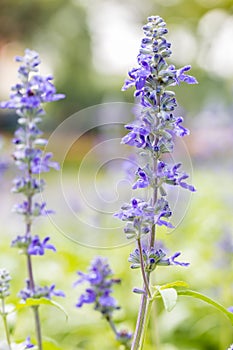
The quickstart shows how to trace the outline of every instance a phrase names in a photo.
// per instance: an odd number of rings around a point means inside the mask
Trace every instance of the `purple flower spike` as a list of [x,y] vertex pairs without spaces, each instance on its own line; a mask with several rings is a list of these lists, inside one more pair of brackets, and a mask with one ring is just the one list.
[[[54,296],[64,297],[66,295],[61,291],[55,289],[55,285],[47,286],[40,286],[36,284],[35,277],[33,271],[32,256],[43,256],[46,250],[56,251],[55,247],[49,243],[50,238],[46,236],[43,240],[37,235],[33,235],[33,225],[35,217],[46,216],[54,211],[48,210],[45,202],[39,202],[34,198],[37,194],[42,192],[45,186],[45,181],[38,176],[43,172],[47,172],[52,168],[59,171],[59,165],[52,160],[52,153],[47,153],[43,152],[43,147],[47,144],[47,140],[42,137],[43,133],[38,126],[42,122],[42,118],[45,113],[42,104],[59,100],[65,97],[63,94],[57,94],[56,89],[52,82],[53,78],[50,76],[40,76],[39,71],[40,59],[38,53],[32,50],[26,49],[24,56],[17,56],[16,61],[20,63],[18,74],[19,82],[11,88],[10,100],[0,103],[0,108],[6,109],[7,108],[14,110],[18,117],[18,128],[15,132],[13,142],[15,148],[13,154],[14,162],[20,173],[13,182],[12,192],[23,194],[23,199],[21,203],[15,205],[14,208],[17,213],[23,216],[25,223],[24,234],[17,236],[12,242],[12,247],[18,248],[20,253],[26,255],[27,263],[28,280],[26,282],[26,287],[20,291],[19,295],[24,302],[29,298],[45,298],[50,299]],[[40,332],[40,320],[38,310],[39,305],[34,310],[37,338],[42,339]],[[24,344],[25,349],[33,348],[29,337]],[[40,344],[37,345],[41,348]]]
[[111,317],[113,311],[119,309],[117,302],[111,295],[112,291],[112,285],[121,283],[119,279],[112,279],[112,272],[109,265],[105,258],[98,257],[93,260],[89,269],[89,273],[77,272],[80,278],[75,282],[74,287],[84,282],[88,284],[89,286],[85,291],[79,298],[77,304],[76,302],[76,307],[81,307],[85,304],[94,304],[94,309],[100,312],[107,317]]
[[82,294],[79,298],[78,302],[76,303],[76,307],[82,307],[84,303],[90,304],[96,301],[96,293],[91,289],[86,289],[85,294]]
[[[166,156],[174,151],[176,137],[183,137],[189,134],[189,130],[183,126],[183,118],[175,115],[178,104],[173,87],[184,82],[188,84],[196,84],[197,80],[192,76],[187,74],[192,67],[187,65],[178,69],[173,65],[168,64],[167,59],[172,55],[171,45],[165,37],[168,32],[165,21],[160,16],[150,16],[147,23],[143,28],[144,35],[137,58],[138,65],[129,71],[129,78],[124,82],[123,91],[134,86],[137,106],[137,113],[133,122],[124,127],[129,131],[122,139],[122,143],[136,148],[140,158],[138,169],[135,174],[135,178],[132,188],[136,190],[145,189],[147,199],[132,198],[130,202],[123,205],[120,211],[113,215],[126,223],[124,229],[127,238],[137,240],[138,247],[130,256],[129,260],[133,269],[138,268],[144,269],[149,275],[157,265],[168,266],[173,265],[188,266],[188,263],[175,260],[180,256],[179,252],[168,258],[162,249],[155,249],[157,226],[164,226],[171,229],[175,228],[170,221],[172,214],[168,201],[169,187],[175,186],[195,192],[195,187],[187,182],[189,177],[185,172],[181,171],[181,163],[170,165],[165,160],[173,157]],[[142,271],[145,287],[142,294],[147,296],[149,287],[145,280],[145,275]],[[143,241],[149,242],[145,249]],[[141,289],[136,290],[141,294]]]

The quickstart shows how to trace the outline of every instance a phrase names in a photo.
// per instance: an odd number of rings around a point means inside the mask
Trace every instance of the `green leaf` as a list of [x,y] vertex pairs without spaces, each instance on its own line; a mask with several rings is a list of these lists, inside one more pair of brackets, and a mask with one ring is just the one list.
[[179,290],[177,291],[178,295],[188,296],[193,298],[201,300],[211,305],[217,309],[225,314],[230,320],[233,325],[233,313],[229,312],[225,307],[212,299],[206,296],[201,293],[191,290],[187,289],[189,290]]
[[61,350],[64,348],[59,347],[55,342],[46,340],[47,341],[43,341],[43,349],[46,350]]
[[169,312],[174,308],[177,302],[177,292],[175,288],[167,288],[165,289],[159,288],[157,289],[161,296],[164,304],[165,309]]
[[33,298],[28,298],[25,302],[21,302],[16,305],[16,310],[19,310],[23,309],[27,307],[38,307],[41,305],[47,305],[55,307],[64,313],[66,317],[67,320],[68,318],[68,316],[66,312],[62,306],[58,303],[52,300],[51,300],[44,298],[35,299]]
[[160,289],[173,288],[180,288],[178,287],[188,288],[189,286],[186,282],[182,281],[176,281],[174,282],[168,283],[160,286]]

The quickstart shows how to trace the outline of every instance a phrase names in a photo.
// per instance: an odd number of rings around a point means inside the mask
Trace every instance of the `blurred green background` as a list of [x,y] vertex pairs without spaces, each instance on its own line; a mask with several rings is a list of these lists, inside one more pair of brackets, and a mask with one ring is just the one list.
[[[133,102],[133,90],[124,93],[120,91],[128,70],[136,64],[136,57],[142,36],[141,27],[149,15],[157,14],[163,17],[167,23],[173,50],[172,63],[178,66],[192,64],[192,73],[200,81],[198,86],[181,86],[176,89],[180,110],[185,117],[185,123],[191,130],[191,135],[184,140],[192,161],[193,180],[198,192],[190,198],[182,197],[180,207],[188,209],[186,214],[172,234],[159,231],[159,238],[163,239],[170,252],[182,250],[183,260],[192,263],[189,268],[159,268],[156,274],[155,283],[160,284],[180,279],[187,281],[193,289],[203,292],[216,299],[227,307],[233,305],[232,255],[233,251],[233,161],[233,124],[232,120],[233,70],[233,0],[105,0],[0,0],[0,101],[8,98],[10,87],[17,79],[17,66],[12,59],[17,55],[22,55],[26,46],[39,52],[43,63],[41,73],[54,75],[57,90],[66,94],[66,99],[48,106],[43,128],[48,135],[72,114],[97,104],[119,102]],[[112,135],[120,137],[122,129],[116,131],[110,129],[103,132],[94,130],[86,133],[70,149],[62,169],[62,184],[58,173],[46,175],[47,187],[44,195],[49,204],[58,213],[50,220],[44,219],[37,222],[35,232],[43,236],[50,235],[58,250],[57,254],[49,253],[41,259],[35,258],[35,275],[41,283],[55,283],[57,288],[65,291],[67,298],[60,301],[69,314],[68,322],[60,311],[46,307],[42,307],[43,333],[47,342],[45,349],[88,349],[117,349],[118,347],[105,323],[91,307],[76,310],[74,305],[82,290],[72,288],[78,270],[85,270],[94,256],[101,255],[108,257],[116,276],[122,278],[122,286],[114,288],[122,309],[115,317],[120,327],[134,329],[139,297],[131,293],[132,288],[141,284],[139,272],[129,270],[128,257],[134,245],[127,245],[120,224],[109,215],[101,215],[107,212],[112,199],[105,201],[105,206],[92,213],[90,208],[84,210],[80,192],[75,191],[73,185],[79,180],[84,190],[90,188],[94,178],[101,195],[107,196],[115,191],[114,176],[118,173],[117,182],[121,176],[118,166],[98,172],[97,158],[105,160],[106,154],[96,152],[89,160],[85,158],[93,148]],[[233,341],[232,328],[228,320],[212,308],[201,303],[180,297],[180,302],[171,313],[165,312],[160,304],[157,308],[158,318],[152,317],[145,350],[155,349],[155,337],[159,344],[156,350],[225,350]],[[16,127],[16,116],[10,111],[0,111],[0,132],[2,139],[1,159],[8,164],[8,168],[1,178],[1,212],[0,267],[7,267],[12,275],[12,295],[8,301],[15,303],[18,290],[23,287],[25,275],[25,260],[9,247],[11,239],[23,231],[23,222],[10,211],[17,198],[10,192],[12,180],[16,174],[10,155],[12,151],[10,140]],[[19,341],[34,332],[30,310],[20,312],[17,318],[11,317],[13,339]],[[63,134],[52,148],[56,159],[71,135]],[[119,207],[122,202],[127,183],[119,187]],[[65,207],[61,189],[62,185],[69,197]],[[78,215],[79,220],[71,219],[70,211]],[[0,340],[5,339],[0,322]],[[82,179],[77,180],[82,162]],[[80,123],[88,123],[85,118],[81,118]],[[80,131],[86,125],[80,125]],[[179,204],[176,208],[179,215]]]

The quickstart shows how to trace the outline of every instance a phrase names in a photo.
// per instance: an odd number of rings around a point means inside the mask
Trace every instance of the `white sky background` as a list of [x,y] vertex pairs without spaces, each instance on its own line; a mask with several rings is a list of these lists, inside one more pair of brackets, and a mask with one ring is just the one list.
[[112,2],[98,3],[96,5],[92,2],[92,6],[88,8],[88,15],[90,30],[91,28],[92,42],[93,62],[96,70],[108,74],[121,74],[127,72],[130,67],[135,65],[141,38],[142,36],[141,28],[137,24],[131,13],[126,8],[124,5]]

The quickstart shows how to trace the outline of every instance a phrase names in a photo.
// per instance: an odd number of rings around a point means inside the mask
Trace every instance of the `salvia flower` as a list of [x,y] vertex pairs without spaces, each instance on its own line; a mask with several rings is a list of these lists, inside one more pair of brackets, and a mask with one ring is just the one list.
[[190,190],[192,192],[196,191],[195,190],[194,186],[190,185],[189,185],[184,181],[189,177],[188,175],[184,173],[179,171],[180,168],[182,164],[180,163],[170,166],[163,161],[159,161],[158,163],[157,172],[157,177],[159,180],[161,186],[164,183],[171,185],[180,186],[183,188]]
[[[150,272],[152,272],[156,267],[157,266],[164,266],[177,265],[186,267],[190,264],[189,263],[176,261],[178,260],[175,259],[182,254],[179,252],[177,252],[170,257],[166,257],[166,253],[161,249],[155,249],[154,247],[149,249],[144,248],[142,251],[143,255],[143,260],[145,268],[145,271]],[[139,250],[140,249],[136,248],[133,253],[130,254],[128,261],[132,263],[131,266],[132,269],[140,268],[141,267],[140,262],[140,255]]]
[[19,292],[19,297],[24,301],[25,301],[29,298],[39,299],[41,298],[45,298],[51,300],[53,296],[64,297],[65,297],[65,295],[63,291],[57,290],[55,289],[55,285],[53,284],[50,286],[35,286],[33,291],[30,285],[30,281],[28,280],[26,280],[26,287]]
[[140,199],[133,198],[129,204],[124,204],[119,212],[114,214],[114,216],[123,221],[127,222],[124,230],[127,238],[137,238],[144,234],[149,233],[151,229],[151,225],[155,222],[155,209],[150,205],[146,202]]
[[138,169],[135,174],[137,179],[135,183],[133,184],[132,189],[143,188],[147,188],[150,184],[150,176],[151,170],[147,167],[143,168],[138,168]]
[[94,304],[94,309],[100,312],[105,318],[110,318],[114,310],[118,310],[120,308],[117,302],[113,296],[112,298],[112,288],[114,284],[119,284],[121,280],[112,278],[113,273],[112,272],[109,265],[105,259],[101,257],[96,257],[92,262],[89,268],[88,273],[78,272],[79,279],[75,282],[75,286],[85,282],[88,286],[84,293],[79,297],[76,307],[81,307],[85,304]]
[[47,243],[50,239],[50,237],[46,237],[41,241],[40,237],[38,235],[32,236],[28,236],[24,235],[22,236],[17,236],[12,242],[11,246],[19,249],[21,253],[27,254],[30,255],[44,255],[45,253],[45,249],[51,250],[55,252],[56,252],[56,248],[51,244]]
[[53,251],[56,252],[56,248],[51,244],[47,243],[50,239],[50,237],[47,237],[42,240],[44,241],[41,241],[39,236],[37,235],[33,237],[32,236],[30,244],[28,247],[27,253],[30,255],[44,255],[45,253],[45,249],[48,249]]
[[18,71],[18,75],[21,82],[12,87],[13,92],[10,96],[10,100],[5,102],[1,102],[1,108],[15,109],[19,115],[23,115],[28,112],[32,112],[35,114],[41,114],[43,110],[41,106],[42,103],[56,101],[65,97],[63,94],[56,94],[56,90],[54,86],[51,81],[53,79],[51,76],[43,77],[36,73],[38,72],[38,67],[40,63],[39,55],[34,51],[27,49],[26,48],[24,57],[16,57],[16,61],[21,63],[20,67]]

